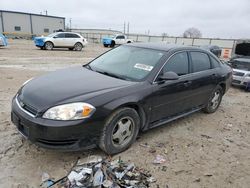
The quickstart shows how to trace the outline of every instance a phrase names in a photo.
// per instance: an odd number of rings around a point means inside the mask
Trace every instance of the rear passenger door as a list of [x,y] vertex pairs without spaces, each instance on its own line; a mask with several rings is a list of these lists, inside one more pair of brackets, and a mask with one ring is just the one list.
[[77,35],[73,33],[66,33],[65,36],[65,46],[68,47],[73,47],[78,41],[80,37],[80,36]]
[[191,51],[190,50],[189,55],[191,62],[191,67],[192,83],[191,88],[193,97],[192,98],[192,104],[196,106],[200,106],[206,104],[213,90],[216,86],[218,77],[217,72],[213,67],[208,54],[204,52],[198,51]]

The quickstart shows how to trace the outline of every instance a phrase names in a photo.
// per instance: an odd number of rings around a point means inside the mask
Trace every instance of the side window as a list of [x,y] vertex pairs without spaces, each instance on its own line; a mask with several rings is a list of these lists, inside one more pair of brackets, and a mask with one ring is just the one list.
[[206,70],[211,69],[211,66],[209,58],[207,54],[206,53],[198,52],[190,52],[191,57],[192,61],[192,64],[193,72],[198,72]]
[[65,38],[80,38],[78,35],[70,33],[66,33],[65,36]]
[[181,52],[176,54],[169,60],[168,61],[163,68],[163,72],[167,72],[170,71],[174,72],[179,75],[179,76],[184,75],[189,73],[189,68],[188,57],[187,52]]
[[65,38],[65,34],[63,33],[59,33],[61,34],[57,34],[56,37],[59,38]]
[[219,61],[214,58],[215,57],[209,56],[211,57],[210,60],[211,58],[212,67],[215,68],[220,67],[220,62],[217,62]]
[[125,36],[119,35],[121,36],[117,36],[116,39],[125,39]]

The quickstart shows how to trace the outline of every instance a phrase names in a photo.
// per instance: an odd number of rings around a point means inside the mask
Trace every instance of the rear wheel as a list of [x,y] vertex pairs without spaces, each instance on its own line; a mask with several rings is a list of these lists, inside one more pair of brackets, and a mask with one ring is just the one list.
[[123,151],[130,147],[133,142],[135,141],[139,131],[140,123],[140,119],[138,114],[135,109],[129,108],[121,108],[113,113],[107,120],[104,126],[104,129],[100,139],[99,146],[100,148],[108,154],[112,155]]
[[81,51],[83,47],[83,45],[82,44],[78,42],[78,44],[77,42],[74,46],[74,49],[77,51]]
[[204,112],[209,113],[214,113],[218,108],[221,102],[223,94],[223,90],[221,86],[217,86],[213,92],[212,93],[208,102],[206,106],[203,110]]
[[45,49],[48,50],[52,50],[53,48],[53,43],[51,42],[46,42],[44,46]]

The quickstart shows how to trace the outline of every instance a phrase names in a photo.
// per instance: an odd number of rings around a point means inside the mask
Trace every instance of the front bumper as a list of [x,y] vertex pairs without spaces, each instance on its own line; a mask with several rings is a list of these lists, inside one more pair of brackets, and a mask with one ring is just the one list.
[[12,102],[11,120],[16,126],[19,131],[24,137],[28,139],[32,142],[38,145],[46,148],[62,150],[67,151],[74,151],[86,149],[90,149],[96,147],[99,140],[99,136],[103,128],[103,122],[101,121],[88,119],[69,121],[61,121],[44,119],[40,117],[33,117],[25,112],[17,103],[18,103],[14,98]]
[[37,47],[43,47],[45,43],[44,40],[40,39],[35,39],[34,42]]
[[250,83],[250,77],[245,77],[237,76],[233,75],[232,85],[241,86],[247,87],[245,86],[249,85],[247,84]]

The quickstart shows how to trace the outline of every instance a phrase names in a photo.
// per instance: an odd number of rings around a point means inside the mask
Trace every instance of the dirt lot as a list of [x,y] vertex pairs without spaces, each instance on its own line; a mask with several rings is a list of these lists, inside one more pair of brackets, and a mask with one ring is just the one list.
[[[203,187],[249,187],[250,181],[250,94],[239,89],[231,88],[228,93],[224,96],[221,106],[216,113],[208,115],[201,112],[196,113],[187,117],[141,134],[137,142],[128,150],[114,157],[120,156],[125,160],[131,160],[137,165],[145,168],[149,170],[158,181],[151,187],[168,187],[172,188],[179,187],[190,187],[194,188]],[[83,52],[75,52],[64,50],[43,51],[39,50],[33,45],[32,41],[18,40],[10,41],[9,47],[0,49],[0,171],[0,187],[39,187],[41,180],[41,173],[48,172],[53,178],[57,179],[65,175],[75,161],[77,157],[85,158],[91,154],[105,155],[100,150],[96,149],[91,151],[64,153],[45,149],[38,147],[23,139],[10,120],[10,108],[11,100],[14,95],[23,82],[32,77],[41,75],[49,71],[71,66],[78,66],[90,60],[94,57],[106,50],[100,45],[90,45],[85,48]],[[152,164],[153,158],[158,154],[164,155],[168,162],[161,165],[156,165]],[[141,146],[146,143],[150,148]],[[152,148],[156,149],[155,153],[151,153]]]

